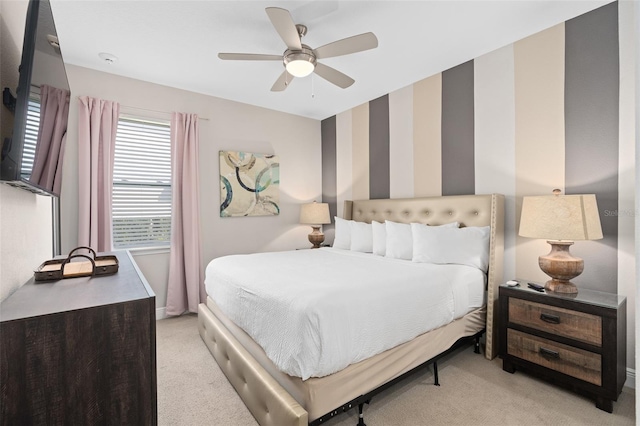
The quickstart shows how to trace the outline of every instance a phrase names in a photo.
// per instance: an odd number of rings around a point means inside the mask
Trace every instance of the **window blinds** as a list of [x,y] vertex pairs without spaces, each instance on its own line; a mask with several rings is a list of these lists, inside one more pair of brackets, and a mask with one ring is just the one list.
[[113,182],[112,216],[113,222],[113,243],[115,248],[147,247],[152,246],[166,246],[170,245],[171,209],[171,155],[170,126],[168,122],[160,123],[120,117],[116,137]]

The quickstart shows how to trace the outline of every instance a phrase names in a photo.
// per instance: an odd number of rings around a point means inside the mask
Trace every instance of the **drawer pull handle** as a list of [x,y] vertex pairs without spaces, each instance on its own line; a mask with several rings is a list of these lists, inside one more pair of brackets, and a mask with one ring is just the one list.
[[540,347],[539,350],[540,355],[544,357],[559,359],[561,357],[560,356],[559,352],[544,348],[545,347]]
[[560,319],[558,316],[544,313],[541,313],[540,318],[543,321],[554,324],[560,324]]

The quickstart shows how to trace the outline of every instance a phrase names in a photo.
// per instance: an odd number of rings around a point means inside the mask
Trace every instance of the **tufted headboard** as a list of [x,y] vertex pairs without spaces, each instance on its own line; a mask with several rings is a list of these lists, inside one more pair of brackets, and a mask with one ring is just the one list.
[[432,225],[438,225],[457,221],[463,226],[491,226],[487,297],[486,344],[485,356],[489,359],[493,359],[498,353],[497,334],[497,326],[498,314],[497,309],[498,287],[503,281],[504,225],[504,196],[500,194],[489,194],[487,195],[470,195],[448,196],[401,199],[385,199],[345,201],[344,208],[344,219],[370,223],[372,221],[383,222],[387,220],[403,223],[420,223]]

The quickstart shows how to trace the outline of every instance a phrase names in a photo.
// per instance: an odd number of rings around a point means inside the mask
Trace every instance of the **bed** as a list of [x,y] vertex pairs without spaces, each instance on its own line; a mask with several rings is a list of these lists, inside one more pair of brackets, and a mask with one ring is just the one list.
[[[462,227],[489,227],[488,269],[484,279],[486,304],[479,306],[471,304],[451,317],[445,324],[438,324],[426,332],[410,331],[417,335],[389,348],[381,347],[375,355],[363,359],[349,358],[329,367],[319,361],[317,371],[303,366],[282,364],[278,358],[274,358],[273,348],[261,341],[262,335],[250,328],[233,311],[233,299],[236,289],[215,291],[211,284],[211,270],[207,286],[208,300],[199,306],[198,321],[199,331],[204,341],[223,371],[256,419],[262,425],[319,425],[341,412],[358,406],[362,414],[362,404],[378,391],[437,358],[463,339],[471,337],[476,339],[486,331],[485,355],[489,360],[496,356],[496,312],[497,288],[502,279],[502,266],[504,215],[504,196],[497,194],[381,200],[345,201],[344,219],[365,223],[391,221],[398,223],[418,223],[436,225],[458,222]],[[344,256],[354,256],[347,260],[362,269],[375,269],[373,263],[369,268],[366,257],[322,249],[292,252],[296,263],[315,262],[322,258],[322,262],[343,262]],[[314,344],[307,347],[293,347],[292,353],[314,354]],[[255,294],[257,289],[249,289],[242,292],[243,303],[253,303],[246,297]],[[277,324],[283,335],[291,335],[285,321]],[[285,276],[280,276],[284,293],[295,290],[294,286],[287,287]],[[270,255],[264,254],[254,259],[256,263],[272,261]],[[315,341],[315,346],[326,352],[332,347],[330,343],[323,344]],[[225,281],[225,276],[217,274],[214,279],[219,282]],[[221,260],[230,263],[231,272],[236,258]],[[367,336],[359,345],[377,340]],[[376,324],[375,330],[384,329],[385,323]],[[292,324],[304,324],[303,320],[296,319]],[[373,301],[363,299],[362,304],[366,306]],[[300,293],[291,299],[304,299]],[[366,311],[358,311],[358,316],[366,315]],[[237,263],[235,268],[242,268],[243,263]],[[335,300],[341,300],[339,291]],[[412,273],[401,273],[408,277]],[[442,280],[452,279],[449,275]]]

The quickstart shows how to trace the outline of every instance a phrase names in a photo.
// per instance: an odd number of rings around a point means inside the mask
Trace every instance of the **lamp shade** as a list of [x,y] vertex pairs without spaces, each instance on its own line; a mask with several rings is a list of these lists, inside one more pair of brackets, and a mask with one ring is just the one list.
[[527,196],[523,198],[519,235],[525,237],[553,240],[595,240],[603,237],[595,194],[575,195],[559,195],[559,190],[554,190],[555,195],[543,196]]
[[329,224],[331,223],[330,216],[329,207],[328,203],[320,203],[312,202],[314,203],[304,204],[301,206],[300,217],[300,223],[314,225]]

